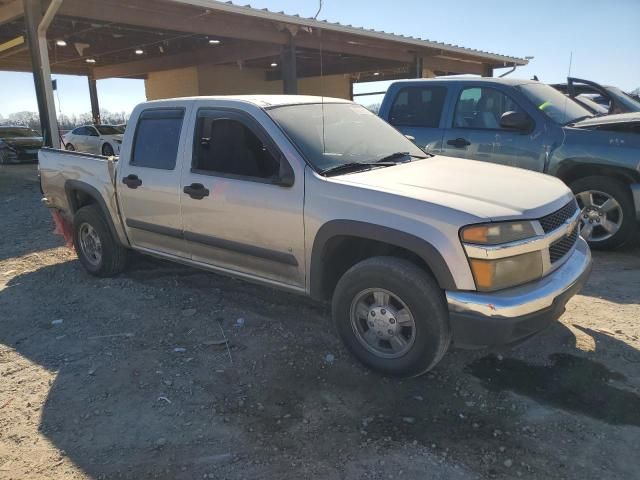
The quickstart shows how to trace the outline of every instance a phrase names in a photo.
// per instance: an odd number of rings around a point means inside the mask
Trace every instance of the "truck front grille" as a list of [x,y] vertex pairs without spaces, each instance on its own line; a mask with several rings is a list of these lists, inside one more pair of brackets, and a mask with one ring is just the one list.
[[568,236],[564,236],[559,240],[553,243],[549,248],[550,260],[552,264],[553,264],[563,258],[572,248],[575,244],[578,238],[579,228],[578,224]]
[[578,208],[576,202],[573,198],[570,202],[558,210],[546,216],[539,219],[541,225],[544,232],[548,233],[562,226],[568,219],[572,217]]

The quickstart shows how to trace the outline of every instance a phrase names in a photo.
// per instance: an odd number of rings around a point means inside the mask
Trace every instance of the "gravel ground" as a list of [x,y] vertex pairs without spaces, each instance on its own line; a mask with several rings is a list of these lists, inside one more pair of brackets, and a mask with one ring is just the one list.
[[95,279],[84,272],[74,254],[54,234],[50,214],[41,204],[34,166],[0,166],[0,479],[164,478],[169,479],[303,479],[466,479],[499,478],[551,479],[640,479],[640,246],[630,247],[621,252],[596,254],[594,271],[582,294],[572,300],[560,322],[525,344],[509,351],[451,351],[431,374],[412,380],[385,379],[357,365],[343,348],[331,329],[328,308],[302,298],[172,264],[136,256],[128,272],[112,279]]

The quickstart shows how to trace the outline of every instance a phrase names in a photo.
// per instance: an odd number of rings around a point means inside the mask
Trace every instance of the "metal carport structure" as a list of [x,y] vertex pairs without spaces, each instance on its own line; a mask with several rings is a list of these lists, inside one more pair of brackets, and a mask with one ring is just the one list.
[[85,75],[88,79],[94,121],[100,121],[96,79],[116,77],[146,79],[147,96],[159,97],[166,96],[237,93],[306,93],[350,97],[352,82],[452,74],[474,74],[491,76],[495,68],[523,66],[528,60],[433,41],[257,9],[209,0],[0,0],[0,70],[33,72],[43,133],[47,145],[60,146],[51,86],[51,73]]

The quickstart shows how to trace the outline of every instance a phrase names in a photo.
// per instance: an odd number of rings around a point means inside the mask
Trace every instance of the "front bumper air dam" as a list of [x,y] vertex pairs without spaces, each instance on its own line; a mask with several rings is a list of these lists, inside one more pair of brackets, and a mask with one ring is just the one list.
[[591,270],[591,254],[587,244],[580,236],[574,249],[564,264],[542,279],[517,287],[489,293],[462,291],[446,291],[454,346],[470,348],[505,345],[517,342],[543,330],[561,316],[569,299],[579,291],[586,282]]

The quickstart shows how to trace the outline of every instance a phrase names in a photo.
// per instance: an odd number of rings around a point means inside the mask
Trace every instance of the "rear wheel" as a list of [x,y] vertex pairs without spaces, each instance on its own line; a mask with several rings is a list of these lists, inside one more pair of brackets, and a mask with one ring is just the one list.
[[429,274],[407,260],[391,257],[376,257],[360,262],[347,271],[339,281],[333,297],[333,316],[338,334],[355,357],[367,366],[384,374],[399,376],[415,376],[426,372],[436,365],[449,347],[451,335],[446,304],[443,292]]
[[581,211],[580,224],[580,235],[595,249],[611,249],[619,247],[628,241],[633,235],[637,226],[634,203],[631,193],[625,184],[613,178],[592,176],[574,181],[570,186],[575,195]]
[[66,143],[65,148],[68,151],[75,151],[76,149],[73,144],[69,143]]
[[124,270],[127,257],[127,250],[119,244],[113,236],[101,211],[97,205],[89,205],[79,209],[74,216],[73,227],[73,234],[74,246],[80,261],[86,270],[93,275],[101,277],[113,276]]

